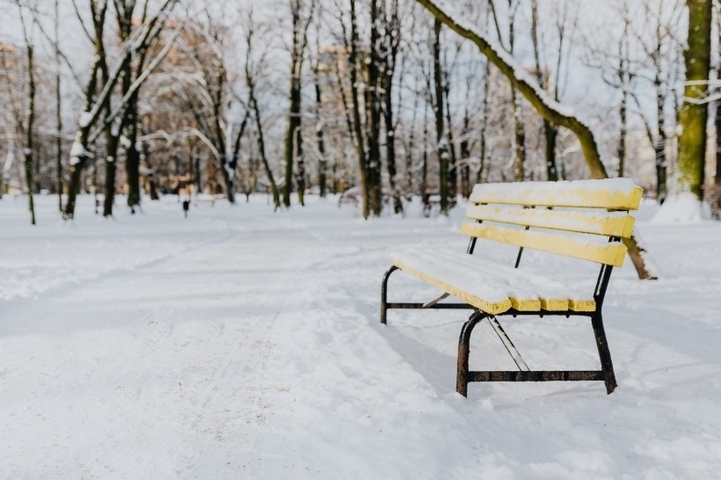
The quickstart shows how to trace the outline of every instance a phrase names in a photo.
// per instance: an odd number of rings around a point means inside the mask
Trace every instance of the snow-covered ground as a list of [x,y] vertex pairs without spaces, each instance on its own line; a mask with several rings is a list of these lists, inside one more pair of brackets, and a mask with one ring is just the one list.
[[[454,393],[456,336],[467,313],[460,311],[390,311],[388,327],[378,324],[380,282],[391,250],[423,244],[431,248],[465,249],[465,240],[457,231],[463,213],[459,207],[449,219],[423,218],[414,210],[406,219],[389,217],[363,222],[351,206],[311,198],[311,205],[274,214],[263,196],[233,208],[222,202],[192,208],[186,220],[175,197],[144,204],[144,212],[131,217],[120,204],[115,220],[93,215],[90,197],[81,199],[75,223],[61,222],[54,197],[39,197],[38,227],[30,227],[25,200],[0,199],[0,479],[348,478],[439,479],[549,478],[709,479],[721,477],[721,222],[700,222],[678,226],[647,223],[654,206],[641,211],[638,229],[662,277],[657,282],[638,281],[630,263],[614,273],[605,311],[606,329],[620,387],[608,396],[602,383],[470,384],[468,399]],[[507,320],[504,325],[532,368],[596,368],[592,335],[586,320]],[[510,368],[506,353],[485,324],[474,335],[471,368]],[[391,280],[391,298],[433,298],[433,291],[397,273]],[[543,257],[527,256],[528,267],[550,269]],[[561,265],[565,276],[583,278],[589,273]]]

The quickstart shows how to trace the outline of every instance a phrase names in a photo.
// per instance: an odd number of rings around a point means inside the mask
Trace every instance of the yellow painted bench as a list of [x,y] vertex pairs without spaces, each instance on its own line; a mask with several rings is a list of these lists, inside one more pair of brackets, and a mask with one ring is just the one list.
[[[472,309],[473,313],[463,326],[459,341],[457,365],[457,391],[466,396],[469,382],[508,381],[603,381],[609,394],[616,388],[616,380],[602,320],[602,308],[613,267],[621,267],[627,252],[622,240],[631,236],[635,219],[628,213],[638,208],[643,190],[628,179],[607,179],[564,182],[538,182],[479,184],[474,187],[461,232],[471,238],[466,252],[449,252],[415,249],[391,255],[391,268],[383,276],[381,292],[381,323],[386,324],[388,309]],[[600,370],[531,370],[501,326],[498,316],[560,316],[589,318],[594,332],[600,363]],[[524,249],[533,249],[600,265],[593,289],[584,290],[549,276],[531,273],[519,268]],[[518,367],[518,371],[469,371],[470,338],[474,327],[484,319],[490,323]],[[399,269],[439,289],[440,296],[426,303],[408,302],[388,302],[388,283],[390,275]],[[500,264],[477,254],[478,239],[505,243],[519,248],[514,265]],[[460,302],[444,302],[450,296],[457,298]]]

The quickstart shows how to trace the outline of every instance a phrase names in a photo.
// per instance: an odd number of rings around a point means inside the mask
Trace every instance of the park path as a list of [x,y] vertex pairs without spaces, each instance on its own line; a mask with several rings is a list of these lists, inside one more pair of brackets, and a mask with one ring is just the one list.
[[[79,238],[74,234],[34,246],[76,255],[67,267],[100,257],[104,244],[114,244],[113,268],[75,277],[75,282],[0,303],[0,478],[475,478],[481,470],[486,478],[564,478],[681,477],[690,473],[699,478],[719,469],[721,420],[710,414],[718,409],[721,367],[710,351],[720,337],[712,319],[719,291],[713,255],[701,267],[697,257],[714,253],[712,231],[705,227],[690,235],[707,235],[710,243],[692,247],[670,229],[654,228],[650,246],[663,255],[666,279],[655,284],[637,282],[628,271],[618,272],[606,321],[621,387],[610,397],[597,385],[475,386],[468,400],[453,394],[455,347],[460,319],[395,311],[384,328],[377,323],[379,286],[389,249],[414,243],[463,249],[452,221],[418,219],[362,221],[331,205],[273,215],[264,204],[243,210],[197,209],[188,222],[174,221],[117,230],[117,237]],[[566,344],[530,326],[520,338],[543,338],[542,350],[553,352]],[[676,310],[680,298],[696,299],[710,307],[684,313]],[[493,337],[480,335],[478,353],[494,348]],[[413,284],[398,280],[396,293],[414,294]],[[570,349],[571,359],[593,358],[585,351]],[[573,327],[559,323],[562,333],[575,338]],[[9,247],[21,253],[23,242],[10,242]],[[688,337],[697,337],[696,350]]]

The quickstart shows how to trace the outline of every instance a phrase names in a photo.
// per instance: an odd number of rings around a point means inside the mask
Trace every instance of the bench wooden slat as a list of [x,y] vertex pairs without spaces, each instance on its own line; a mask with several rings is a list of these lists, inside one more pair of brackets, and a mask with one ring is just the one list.
[[505,293],[496,289],[489,285],[485,287],[486,292],[485,299],[469,291],[483,288],[483,284],[467,285],[459,285],[457,279],[448,278],[447,272],[442,272],[433,271],[429,273],[429,270],[439,270],[437,269],[428,269],[418,257],[407,255],[405,256],[392,256],[390,260],[392,264],[404,271],[415,276],[440,289],[487,313],[496,314],[509,310],[512,306],[512,302]]
[[[572,288],[548,277],[494,262],[477,256],[464,253],[436,252],[432,255],[438,258],[445,264],[459,272],[469,268],[479,276],[492,278],[506,283],[511,289],[509,293],[513,308],[522,311],[532,311],[541,308],[548,311],[562,311],[591,312],[595,310],[596,304],[592,297],[582,294],[579,288]],[[526,290],[525,296],[534,298],[525,298],[518,288],[522,288]],[[539,302],[534,302],[537,297]],[[532,294],[527,292],[533,290]]]
[[391,256],[391,263],[409,273],[485,312],[493,314],[500,314],[512,308],[519,311],[565,311],[586,312],[595,310],[595,301],[581,295],[569,297],[569,288],[558,282],[542,276],[519,271],[510,267],[492,262],[467,254],[438,253],[434,254],[422,251],[409,251]]
[[623,263],[627,249],[622,243],[610,243],[606,245],[596,245],[579,241],[573,238],[564,236],[530,231],[513,229],[481,224],[475,224],[464,222],[461,227],[461,233],[474,237],[487,239],[509,244],[591,261],[598,263],[621,267]]
[[608,210],[636,210],[639,206],[643,191],[640,187],[634,185],[632,180],[623,178],[614,179],[549,182],[537,182],[480,184],[475,185],[470,200],[475,203],[484,204],[507,204],[531,206],[547,206],[581,208],[600,208]]
[[627,238],[631,236],[635,220],[632,216],[626,214],[601,212],[544,210],[492,205],[475,205],[467,208],[466,217],[472,219],[566,231]]

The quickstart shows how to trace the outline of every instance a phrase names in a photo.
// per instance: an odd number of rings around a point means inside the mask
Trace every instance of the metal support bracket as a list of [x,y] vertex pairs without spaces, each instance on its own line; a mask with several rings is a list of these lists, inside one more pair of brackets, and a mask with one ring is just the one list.
[[428,302],[423,304],[422,308],[429,308],[435,305],[439,302],[451,295],[447,293],[444,293],[437,298]]
[[488,316],[489,322],[520,371],[530,371],[530,369],[500,324],[495,316]]

